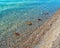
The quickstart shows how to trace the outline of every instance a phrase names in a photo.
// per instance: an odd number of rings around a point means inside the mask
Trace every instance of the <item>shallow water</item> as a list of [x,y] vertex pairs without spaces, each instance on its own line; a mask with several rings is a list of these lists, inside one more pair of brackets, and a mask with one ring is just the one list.
[[[26,33],[27,37],[24,39],[27,39],[30,35],[30,34],[34,32],[33,31],[37,29],[39,27],[51,17],[60,7],[59,3],[22,3],[24,4],[20,3],[16,3],[14,4],[1,4],[0,7],[1,11],[0,9],[0,40],[1,42],[5,41],[5,43],[9,42],[7,41],[9,37],[12,38],[13,38],[13,35],[16,31],[17,32],[21,34],[22,35],[21,38],[23,35],[23,39]],[[27,21],[31,21],[32,23],[32,25],[31,26],[27,25]],[[1,48],[7,48],[6,47],[6,45],[5,47],[3,43],[2,45],[0,45]],[[15,43],[15,39],[16,38],[12,39],[11,43],[13,40],[14,42],[12,43]],[[38,19],[41,19],[43,21],[38,21]],[[47,15],[44,13],[48,12],[48,14]],[[29,33],[29,32],[30,32],[31,33]],[[3,46],[4,47],[2,47],[2,46]]]

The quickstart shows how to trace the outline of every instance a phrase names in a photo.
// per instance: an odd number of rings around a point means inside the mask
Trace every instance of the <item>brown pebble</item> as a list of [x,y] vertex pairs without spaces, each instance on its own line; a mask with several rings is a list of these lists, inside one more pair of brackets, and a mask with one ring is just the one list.
[[32,25],[32,23],[33,22],[29,21],[28,20],[27,25]]
[[16,37],[17,36],[20,36],[20,34],[15,32]]

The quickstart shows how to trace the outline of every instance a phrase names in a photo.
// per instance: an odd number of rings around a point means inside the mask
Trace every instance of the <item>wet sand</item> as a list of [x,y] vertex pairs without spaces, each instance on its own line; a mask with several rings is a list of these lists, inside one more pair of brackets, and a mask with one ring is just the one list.
[[[45,29],[45,31],[44,32],[42,32],[43,35],[41,35],[41,41],[39,40],[39,44],[37,46],[35,46],[35,48],[59,48],[60,47],[60,44],[59,44],[60,42],[59,40],[60,40],[59,36],[60,37],[60,10],[57,11],[53,16],[51,19],[49,19],[49,21],[46,22],[46,24],[45,24],[46,26],[42,30]],[[44,33],[44,34],[43,33]]]

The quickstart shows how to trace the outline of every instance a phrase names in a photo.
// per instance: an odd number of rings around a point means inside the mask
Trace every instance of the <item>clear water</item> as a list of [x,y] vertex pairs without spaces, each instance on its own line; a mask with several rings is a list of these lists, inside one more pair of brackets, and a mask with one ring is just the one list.
[[[22,2],[16,3],[18,2],[12,3],[8,2],[10,3],[6,2],[8,3],[5,2],[6,3],[1,2],[3,3],[0,3],[0,40],[7,40],[5,39],[9,37],[7,36],[11,36],[14,32],[18,32],[22,34],[24,34],[28,32],[33,32],[35,30],[45,22],[47,22],[45,21],[49,19],[49,17],[50,17],[60,8],[60,4],[58,0],[58,2],[54,1],[56,2],[48,2],[50,3],[44,2],[43,3],[37,2],[32,2],[28,3],[30,2],[25,3],[27,2],[22,3],[24,2],[20,3]],[[27,23],[25,22],[30,21],[32,22],[32,25],[31,26],[27,25]],[[36,20],[40,18],[42,21],[39,21],[39,22]],[[46,15],[43,13],[48,12],[48,14]],[[2,48],[1,45],[0,47]]]

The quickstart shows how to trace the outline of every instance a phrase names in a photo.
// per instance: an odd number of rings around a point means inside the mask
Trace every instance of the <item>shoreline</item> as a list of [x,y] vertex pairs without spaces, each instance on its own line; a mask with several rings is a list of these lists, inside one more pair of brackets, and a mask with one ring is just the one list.
[[[40,41],[45,34],[49,31],[51,27],[54,23],[54,21],[55,23],[58,18],[58,16],[56,15],[60,14],[60,10],[56,12],[46,23],[43,23],[45,24],[39,27],[41,28],[39,28],[34,32],[33,32],[27,41],[22,44],[21,48],[32,47],[33,48],[37,43],[38,42]],[[30,46],[27,45],[30,44]]]

